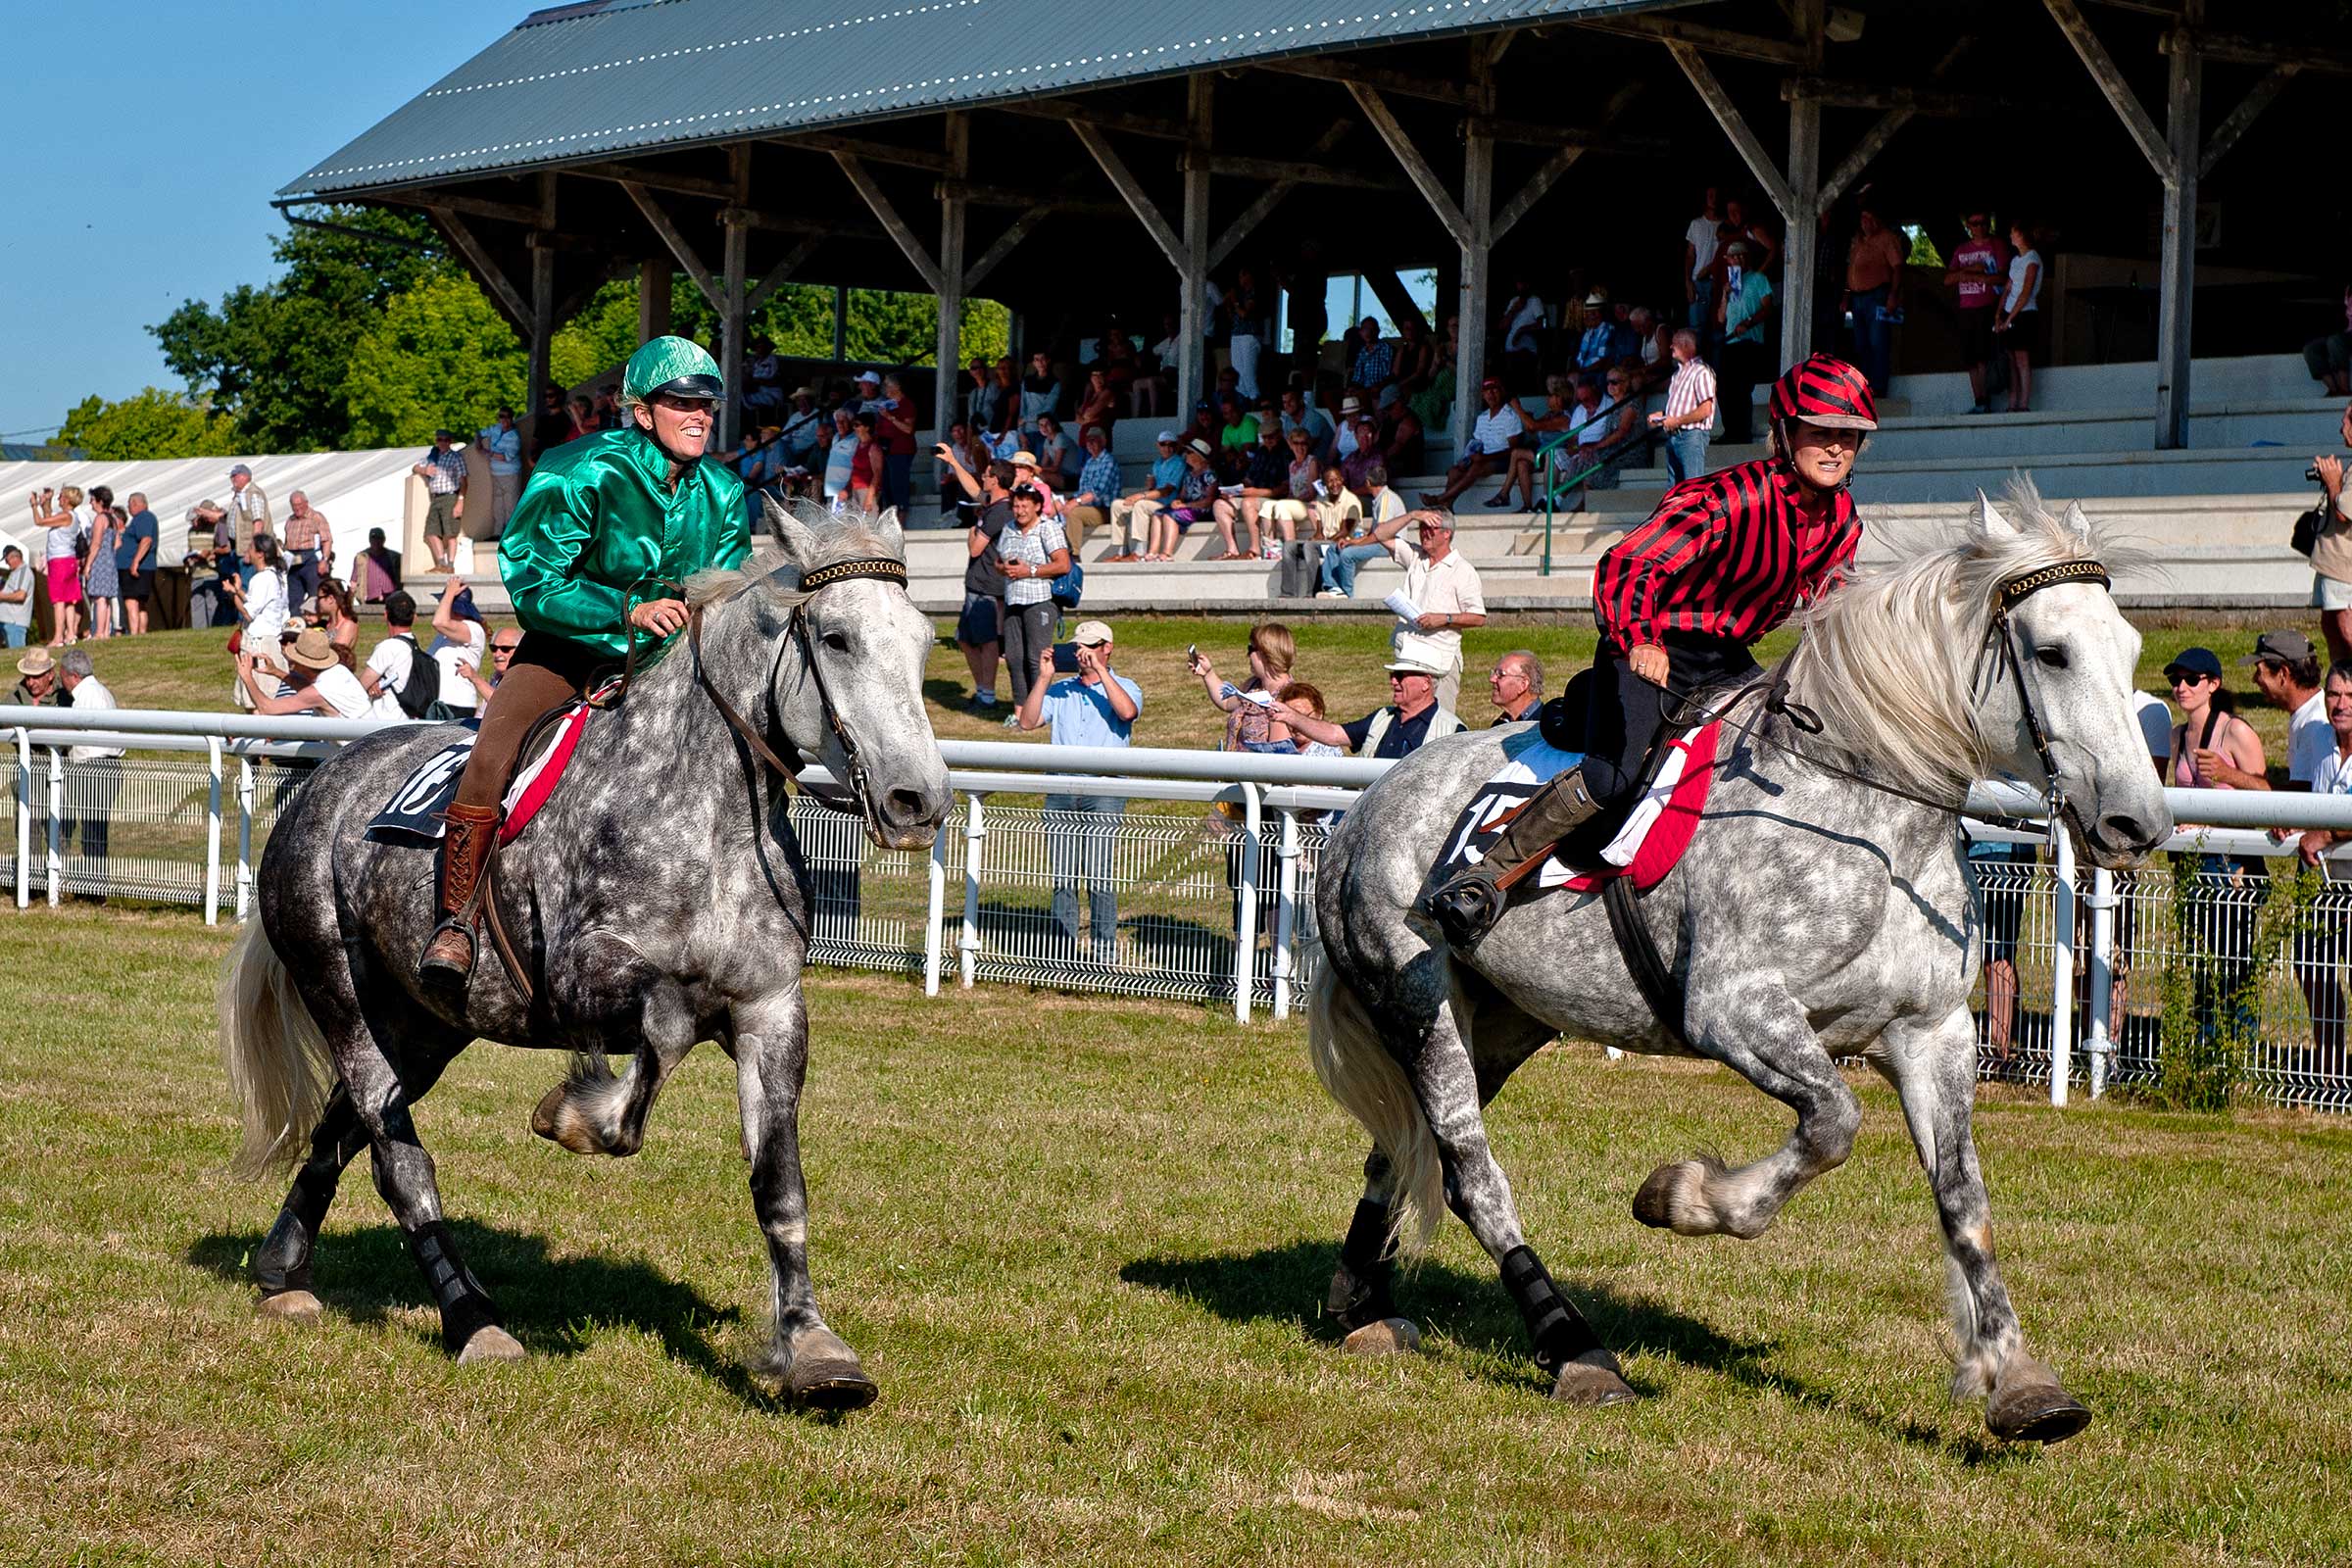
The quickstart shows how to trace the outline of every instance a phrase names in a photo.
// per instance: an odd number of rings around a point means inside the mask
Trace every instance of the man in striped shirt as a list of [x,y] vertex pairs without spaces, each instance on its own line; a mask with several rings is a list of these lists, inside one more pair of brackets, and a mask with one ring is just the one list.
[[1818,353],[1782,376],[1769,405],[1774,455],[1675,486],[1646,522],[1605,553],[1594,572],[1594,609],[1600,631],[1585,719],[1582,763],[1552,779],[1524,806],[1481,862],[1432,893],[1428,907],[1456,949],[1472,948],[1501,915],[1513,874],[1603,811],[1627,804],[1637,795],[1669,713],[1695,692],[1740,679],[1756,670],[1748,647],[1838,577],[1854,558],[1861,530],[1846,487],[1865,433],[1876,428],[1875,402],[1860,369]]
[[1698,357],[1699,341],[1695,329],[1682,328],[1673,333],[1672,354],[1677,366],[1668,386],[1665,410],[1649,415],[1649,422],[1666,434],[1666,461],[1672,484],[1680,484],[1705,471],[1705,456],[1715,419],[1717,386],[1713,370]]

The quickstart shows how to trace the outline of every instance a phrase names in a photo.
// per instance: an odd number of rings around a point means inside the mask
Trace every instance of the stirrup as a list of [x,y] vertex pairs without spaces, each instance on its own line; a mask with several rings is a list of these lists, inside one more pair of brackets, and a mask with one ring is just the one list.
[[[417,963],[418,980],[424,984],[451,987],[462,990],[467,985],[478,951],[478,943],[470,920],[447,915],[435,924]],[[443,957],[436,957],[434,951],[445,934],[454,934],[465,940],[466,957],[462,964]]]
[[1426,901],[1427,909],[1452,947],[1465,953],[1476,946],[1500,918],[1507,906],[1507,894],[1497,885],[1499,868],[1481,863],[1431,892]]

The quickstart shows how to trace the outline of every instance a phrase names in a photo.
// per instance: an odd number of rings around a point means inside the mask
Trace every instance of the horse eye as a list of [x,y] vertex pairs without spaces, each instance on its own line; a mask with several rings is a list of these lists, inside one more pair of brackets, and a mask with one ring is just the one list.
[[846,653],[850,650],[847,640],[840,632],[828,632],[822,635],[821,641],[828,650],[838,653]]
[[2046,667],[2054,669],[2066,669],[2070,662],[2063,647],[2050,646],[2038,648],[2034,656],[2037,662]]

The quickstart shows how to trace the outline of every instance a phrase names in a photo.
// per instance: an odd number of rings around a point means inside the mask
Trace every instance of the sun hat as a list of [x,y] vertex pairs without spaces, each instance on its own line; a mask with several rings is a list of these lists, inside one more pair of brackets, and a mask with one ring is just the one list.
[[795,388],[789,395],[796,398],[804,396],[813,398],[818,395],[813,388],[806,383]]
[[1103,621],[1089,619],[1080,622],[1073,631],[1072,638],[1075,643],[1082,646],[1096,646],[1112,643],[1113,639],[1111,630]]
[[2178,671],[2202,675],[2218,681],[2223,678],[2223,666],[2217,655],[2209,649],[2200,646],[2185,649],[2166,665],[2163,672],[2169,680]]
[[1447,671],[1437,668],[1426,661],[1405,656],[1401,656],[1383,666],[1386,671],[1394,673],[1420,673],[1435,679],[1443,677]]
[[56,666],[56,662],[46,649],[37,647],[32,649],[17,662],[16,668],[21,675],[31,676],[52,672]]
[[1015,451],[1007,461],[1011,462],[1014,466],[1033,469],[1038,466],[1038,460],[1035,455],[1024,449]]
[[856,378],[858,383],[871,382],[878,386],[882,378],[878,372],[869,368],[859,373]]
[[1187,449],[1205,458],[1210,458],[1214,455],[1213,450],[1206,441],[1199,437],[1195,437],[1187,443]]
[[285,652],[285,658],[293,664],[316,670],[321,670],[339,662],[329,636],[323,628],[312,627],[301,632]]
[[1359,398],[1351,395],[1344,398],[1341,403],[1339,412],[1344,415],[1361,412],[1362,404]]

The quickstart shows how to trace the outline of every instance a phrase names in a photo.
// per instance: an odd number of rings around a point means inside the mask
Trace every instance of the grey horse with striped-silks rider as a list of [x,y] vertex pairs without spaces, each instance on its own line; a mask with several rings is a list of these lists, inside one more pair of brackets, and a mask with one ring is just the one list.
[[1973,779],[2004,773],[2056,798],[2082,854],[2101,867],[2131,865],[2169,837],[2172,822],[2130,706],[2139,638],[2112,603],[2097,529],[2075,506],[2054,516],[2021,480],[2006,518],[1982,498],[1966,528],[1889,567],[1867,569],[1804,610],[1781,703],[1749,707],[1725,724],[1710,792],[1686,856],[1635,907],[1685,998],[1671,1033],[1635,983],[1596,895],[1520,893],[1467,956],[1455,953],[1421,910],[1448,826],[1503,762],[1512,728],[1436,741],[1381,778],[1336,830],[1319,862],[1318,909],[1325,952],[1309,1006],[1311,1052],[1322,1082],[1374,1138],[1362,1194],[1331,1289],[1330,1307],[1361,1351],[1401,1348],[1419,1337],[1393,1300],[1392,1255],[1423,1247],[1442,1208],[1462,1218],[1496,1264],[1562,1400],[1602,1405],[1635,1397],[1618,1365],[1529,1249],[1482,1112],[1514,1069],[1558,1034],[1658,1054],[1682,1050],[1731,1066],[1797,1114],[1784,1147],[1736,1169],[1704,1156],[1660,1166],[1633,1200],[1637,1219],[1684,1235],[1760,1236],[1798,1188],[1847,1158],[1861,1115],[1839,1062],[1863,1058],[1894,1086],[1933,1189],[1946,1252],[1956,1342],[1955,1397],[1984,1396],[1995,1436],[2052,1441],[2079,1431],[2090,1414],[2029,1350],[1994,1257],[1988,1201],[1971,1131],[1977,1050],[1968,1000],[1982,956],[1981,926],[1956,815]]
[[[260,869],[258,913],[232,951],[220,993],[223,1053],[244,1112],[243,1170],[294,1165],[292,1189],[254,1261],[265,1313],[313,1318],[312,1252],[343,1167],[362,1148],[438,1304],[446,1347],[469,1361],[523,1353],[454,1245],[411,1109],[474,1039],[576,1053],[572,1074],[539,1105],[533,1128],[577,1152],[634,1153],[661,1085],[699,1040],[714,1039],[735,1060],[754,1208],[771,1253],[775,1324],[766,1366],[792,1399],[825,1407],[856,1407],[876,1393],[854,1352],[824,1324],[812,1293],[797,1111],[808,1049],[801,980],[810,939],[810,880],[790,821],[787,777],[812,756],[848,789],[828,802],[858,814],[877,846],[927,848],[951,805],[947,773],[923,708],[921,680],[934,630],[905,592],[904,541],[896,518],[785,512],[769,500],[765,516],[781,555],[689,580],[690,629],[611,707],[588,716],[561,784],[493,863],[484,897],[518,964],[485,958],[456,990],[420,979],[415,958],[438,918],[433,847],[372,839],[368,824],[414,773],[463,732],[452,726],[396,726],[357,742],[322,764],[273,829]],[[626,1073],[611,1073],[607,1054],[629,1056]]]

